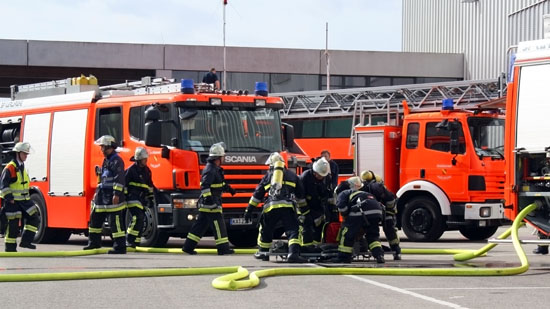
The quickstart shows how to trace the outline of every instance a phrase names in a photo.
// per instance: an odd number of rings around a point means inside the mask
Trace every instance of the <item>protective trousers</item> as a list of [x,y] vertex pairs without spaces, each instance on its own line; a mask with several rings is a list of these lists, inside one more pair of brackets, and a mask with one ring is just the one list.
[[366,235],[365,235],[369,249],[374,257],[383,256],[383,252],[379,237],[379,226],[380,218],[378,217],[365,219],[365,216],[354,216],[350,213],[346,218],[342,226],[342,230],[338,249],[339,253],[339,258],[342,260],[346,260],[351,261],[353,251],[353,247],[357,234],[363,229]]
[[128,227],[127,232],[127,236],[126,240],[129,246],[134,247],[140,243],[144,225],[145,210],[144,206],[140,203],[132,203],[128,202],[128,210],[131,217],[131,221]]
[[220,209],[214,209],[213,212],[200,211],[196,222],[195,222],[187,236],[186,240],[183,247],[185,252],[190,252],[194,250],[202,237],[209,227],[210,227],[214,235],[216,245],[218,253],[222,253],[229,250],[229,245],[226,227],[223,215]]
[[305,215],[305,219],[303,223],[300,227],[301,245],[304,246],[308,246],[315,245],[321,243],[322,238],[322,234],[325,221],[325,212],[321,210],[317,210],[311,209],[309,213]]
[[107,216],[108,218],[113,240],[113,247],[114,251],[125,252],[126,250],[124,224],[124,210],[110,211],[93,207],[90,218],[89,231],[89,241],[88,248],[101,248],[101,243],[102,227]]
[[260,222],[260,229],[258,237],[258,243],[259,251],[264,252],[269,251],[273,238],[273,234],[278,223],[281,222],[289,241],[289,254],[299,254],[300,248],[300,241],[298,237],[298,230],[299,228],[294,209],[290,207],[282,207],[280,208],[274,208],[262,214]]
[[14,203],[5,202],[4,205],[5,209],[4,210],[7,220],[7,232],[5,238],[5,252],[16,252],[16,239],[19,233],[19,220],[22,219],[24,224],[23,231],[21,238],[21,244],[30,244],[34,239],[40,221],[38,215],[38,210],[36,205],[29,200],[25,201],[14,201]]
[[383,225],[383,230],[387,240],[389,244],[393,251],[396,251],[398,247],[399,249],[400,240],[397,234],[396,221],[396,216],[393,214],[386,211],[385,215],[385,219]]

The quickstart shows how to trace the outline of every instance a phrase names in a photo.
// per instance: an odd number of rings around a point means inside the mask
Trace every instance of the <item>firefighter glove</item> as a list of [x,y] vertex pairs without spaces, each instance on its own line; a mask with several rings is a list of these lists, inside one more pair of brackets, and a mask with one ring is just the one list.
[[227,191],[233,196],[236,194],[236,190],[232,188],[232,187],[228,185]]
[[245,211],[244,215],[244,219],[247,220],[247,221],[252,219],[252,214],[254,206],[250,205],[248,205]]
[[205,197],[203,200],[203,204],[206,205],[213,205],[214,203],[212,196],[207,196],[209,197]]

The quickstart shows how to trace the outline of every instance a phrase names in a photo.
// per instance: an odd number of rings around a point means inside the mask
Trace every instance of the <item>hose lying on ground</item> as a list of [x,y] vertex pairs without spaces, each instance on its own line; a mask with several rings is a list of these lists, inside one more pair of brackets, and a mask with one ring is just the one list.
[[[518,215],[512,226],[509,230],[512,235],[513,244],[521,263],[519,267],[495,268],[436,268],[432,269],[404,268],[308,268],[301,267],[291,268],[274,268],[255,271],[249,274],[245,268],[239,266],[223,267],[191,268],[157,269],[129,270],[83,272],[57,273],[11,274],[0,275],[0,282],[13,281],[42,281],[117,278],[164,276],[200,275],[209,274],[227,274],[212,280],[212,286],[218,289],[233,290],[252,288],[259,285],[261,277],[300,275],[391,275],[424,276],[495,276],[520,274],[528,270],[529,264],[518,238],[518,230],[524,217],[538,206],[533,203],[522,210]],[[43,252],[24,252],[4,253],[0,255],[6,257],[24,257],[35,256],[40,257],[63,256],[74,256],[106,253],[108,248],[91,250]],[[464,256],[455,256],[455,260],[464,260],[481,255],[493,247],[488,245],[474,252],[472,250],[460,251]],[[439,254],[454,254],[458,251],[447,249],[403,249],[404,253],[413,254],[423,252],[417,250],[428,250],[424,253]],[[138,248],[136,252],[173,253],[181,253],[181,249]],[[197,249],[200,253],[213,254],[216,249]],[[237,253],[248,254],[256,250],[250,249],[238,249]]]

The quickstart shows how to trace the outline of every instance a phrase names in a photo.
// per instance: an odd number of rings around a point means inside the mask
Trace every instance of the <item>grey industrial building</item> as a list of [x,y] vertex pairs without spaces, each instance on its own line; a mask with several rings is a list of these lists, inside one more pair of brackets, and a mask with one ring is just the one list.
[[514,47],[521,41],[542,39],[550,24],[544,23],[543,16],[550,13],[550,0],[403,0],[402,5],[403,15],[402,30],[402,50],[406,52],[459,53],[464,54],[464,79],[489,79],[496,78],[500,73],[508,71],[510,55],[515,52]]
[[[105,43],[20,40],[0,40],[0,96],[9,96],[9,86],[15,84],[25,84],[91,74],[97,77],[100,85],[119,83],[128,80],[137,80],[144,76],[160,76],[174,78],[191,78],[198,81],[212,67],[216,67],[219,73],[223,69],[223,48],[218,46],[205,46]],[[330,89],[406,84],[443,81],[463,80],[463,55],[459,53],[447,53],[385,52],[330,50]],[[324,50],[267,48],[227,47],[227,73],[226,77],[228,89],[253,89],[255,81],[267,81],[271,92],[318,90],[326,88],[326,68]]]

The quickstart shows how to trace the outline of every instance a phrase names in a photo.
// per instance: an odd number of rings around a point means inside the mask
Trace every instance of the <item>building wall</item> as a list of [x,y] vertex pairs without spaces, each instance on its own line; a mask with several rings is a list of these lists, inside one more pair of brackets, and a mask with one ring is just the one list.
[[[215,67],[222,76],[223,66],[223,48],[218,46],[201,46],[177,45],[101,43],[83,42],[0,40],[0,95],[6,95],[10,80],[16,79],[14,83],[23,84],[27,76],[30,82],[46,81],[59,76],[58,72],[81,71],[85,74],[95,74],[98,78],[101,85],[105,79],[101,77],[109,70],[109,81],[122,81],[134,78],[138,73],[151,72],[158,76],[199,80],[211,67]],[[463,55],[459,53],[439,54],[435,53],[387,52],[331,50],[330,55],[331,66],[330,71],[332,88],[361,87],[372,85],[389,85],[415,82],[457,80],[463,79]],[[227,47],[227,89],[251,89],[254,81],[268,81],[279,91],[321,90],[326,84],[326,68],[324,50],[233,47]],[[25,75],[40,71],[41,76]],[[121,70],[120,75],[113,74],[113,70]]]
[[543,38],[542,33],[542,16],[549,13],[550,1],[546,0],[448,0],[403,0],[403,24],[402,50],[408,52],[464,53],[465,79],[482,79],[495,78],[507,69],[509,47],[516,45],[519,41]]

